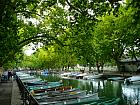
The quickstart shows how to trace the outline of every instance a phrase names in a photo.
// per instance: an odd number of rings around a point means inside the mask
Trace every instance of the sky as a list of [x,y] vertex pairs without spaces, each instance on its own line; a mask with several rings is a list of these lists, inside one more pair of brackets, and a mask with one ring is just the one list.
[[39,42],[37,45],[36,45],[32,43],[31,43],[26,46],[24,46],[23,50],[26,55],[29,56],[33,53],[39,48],[41,48],[43,45],[44,44]]
[[34,54],[35,50],[29,49],[27,50],[25,50],[24,53],[28,56],[30,56],[33,52]]

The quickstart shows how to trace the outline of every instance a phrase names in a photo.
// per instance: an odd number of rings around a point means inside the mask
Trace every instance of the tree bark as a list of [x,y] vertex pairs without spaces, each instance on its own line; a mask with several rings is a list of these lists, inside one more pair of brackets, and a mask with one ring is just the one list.
[[98,73],[100,73],[100,66],[99,61],[96,61],[96,65]]

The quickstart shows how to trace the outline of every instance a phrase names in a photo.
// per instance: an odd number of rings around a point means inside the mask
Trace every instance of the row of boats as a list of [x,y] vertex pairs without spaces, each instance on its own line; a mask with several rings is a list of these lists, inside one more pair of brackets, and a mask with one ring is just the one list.
[[125,82],[123,83],[127,85],[134,84],[140,84],[140,76],[138,75],[133,76],[126,78],[127,77],[117,76],[111,76],[113,77],[107,76],[106,77],[102,74],[92,74],[82,73],[70,72],[66,72],[61,74],[61,78],[68,79],[74,78],[75,79],[81,79],[90,80],[99,79],[106,78],[107,80],[116,81],[120,81],[120,80]]
[[105,75],[101,73],[97,74],[93,74],[81,73],[70,72],[66,72],[61,74],[61,78],[68,79],[78,79],[91,80],[91,81],[97,79],[105,79],[113,81],[120,81],[121,79],[121,81],[125,79],[124,77],[118,76]]
[[88,80],[98,79],[102,77],[104,75],[102,74],[93,74],[95,75],[90,74],[90,75],[86,73],[70,72],[65,72],[61,74],[61,77],[66,79],[69,78],[83,79]]
[[19,85],[19,87],[23,94],[25,100],[23,101],[31,105],[119,105],[120,98],[111,98],[113,99],[102,97],[100,97],[99,98],[98,93],[90,94],[86,94],[86,91],[81,90],[77,88],[73,88],[72,86],[64,86],[62,82],[48,82],[44,81],[41,79],[34,76],[29,76],[31,75],[22,72],[18,72],[16,73],[17,77],[17,82]]

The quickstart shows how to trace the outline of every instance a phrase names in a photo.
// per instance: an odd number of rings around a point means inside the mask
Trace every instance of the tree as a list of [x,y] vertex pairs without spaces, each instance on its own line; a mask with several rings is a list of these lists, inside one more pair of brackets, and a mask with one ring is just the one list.
[[102,17],[101,18],[100,22],[97,23],[94,34],[95,39],[96,37],[95,44],[97,44],[101,47],[105,47],[104,50],[106,50],[107,53],[102,53],[105,55],[103,56],[108,56],[108,55],[112,57],[116,62],[117,65],[119,62],[119,61],[124,53],[124,52],[127,47],[131,47],[135,41],[136,41],[139,36],[138,37],[136,33],[140,29],[135,27],[137,27],[137,25],[133,25],[133,14],[135,10],[134,8],[130,8],[126,9],[125,7],[120,7],[118,14],[118,16],[116,16],[112,14],[108,14]]
[[[53,5],[57,1],[49,1],[47,2],[39,0],[9,0],[7,1],[1,0],[0,3],[1,4],[0,9],[1,14],[0,19],[0,35],[1,33],[0,39],[1,37],[0,46],[0,66],[2,66],[9,61],[13,59],[16,53],[19,52],[22,47],[27,44],[31,42],[38,41],[44,41],[43,37],[47,39],[45,41],[49,42],[53,40],[55,40],[55,38],[50,36],[48,33],[43,31],[45,30],[40,30],[38,26],[37,28],[37,24],[33,24],[29,19],[31,19],[35,18],[36,21],[39,21],[45,15],[41,12],[43,12],[45,8],[48,8]],[[26,22],[28,23],[25,23]]]

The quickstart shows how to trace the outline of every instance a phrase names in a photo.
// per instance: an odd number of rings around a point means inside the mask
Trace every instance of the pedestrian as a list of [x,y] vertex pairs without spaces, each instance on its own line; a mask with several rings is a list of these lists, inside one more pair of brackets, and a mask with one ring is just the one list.
[[7,81],[8,79],[8,71],[4,71],[3,76],[4,81]]
[[11,77],[12,79],[12,72],[10,71],[8,71],[8,81]]

